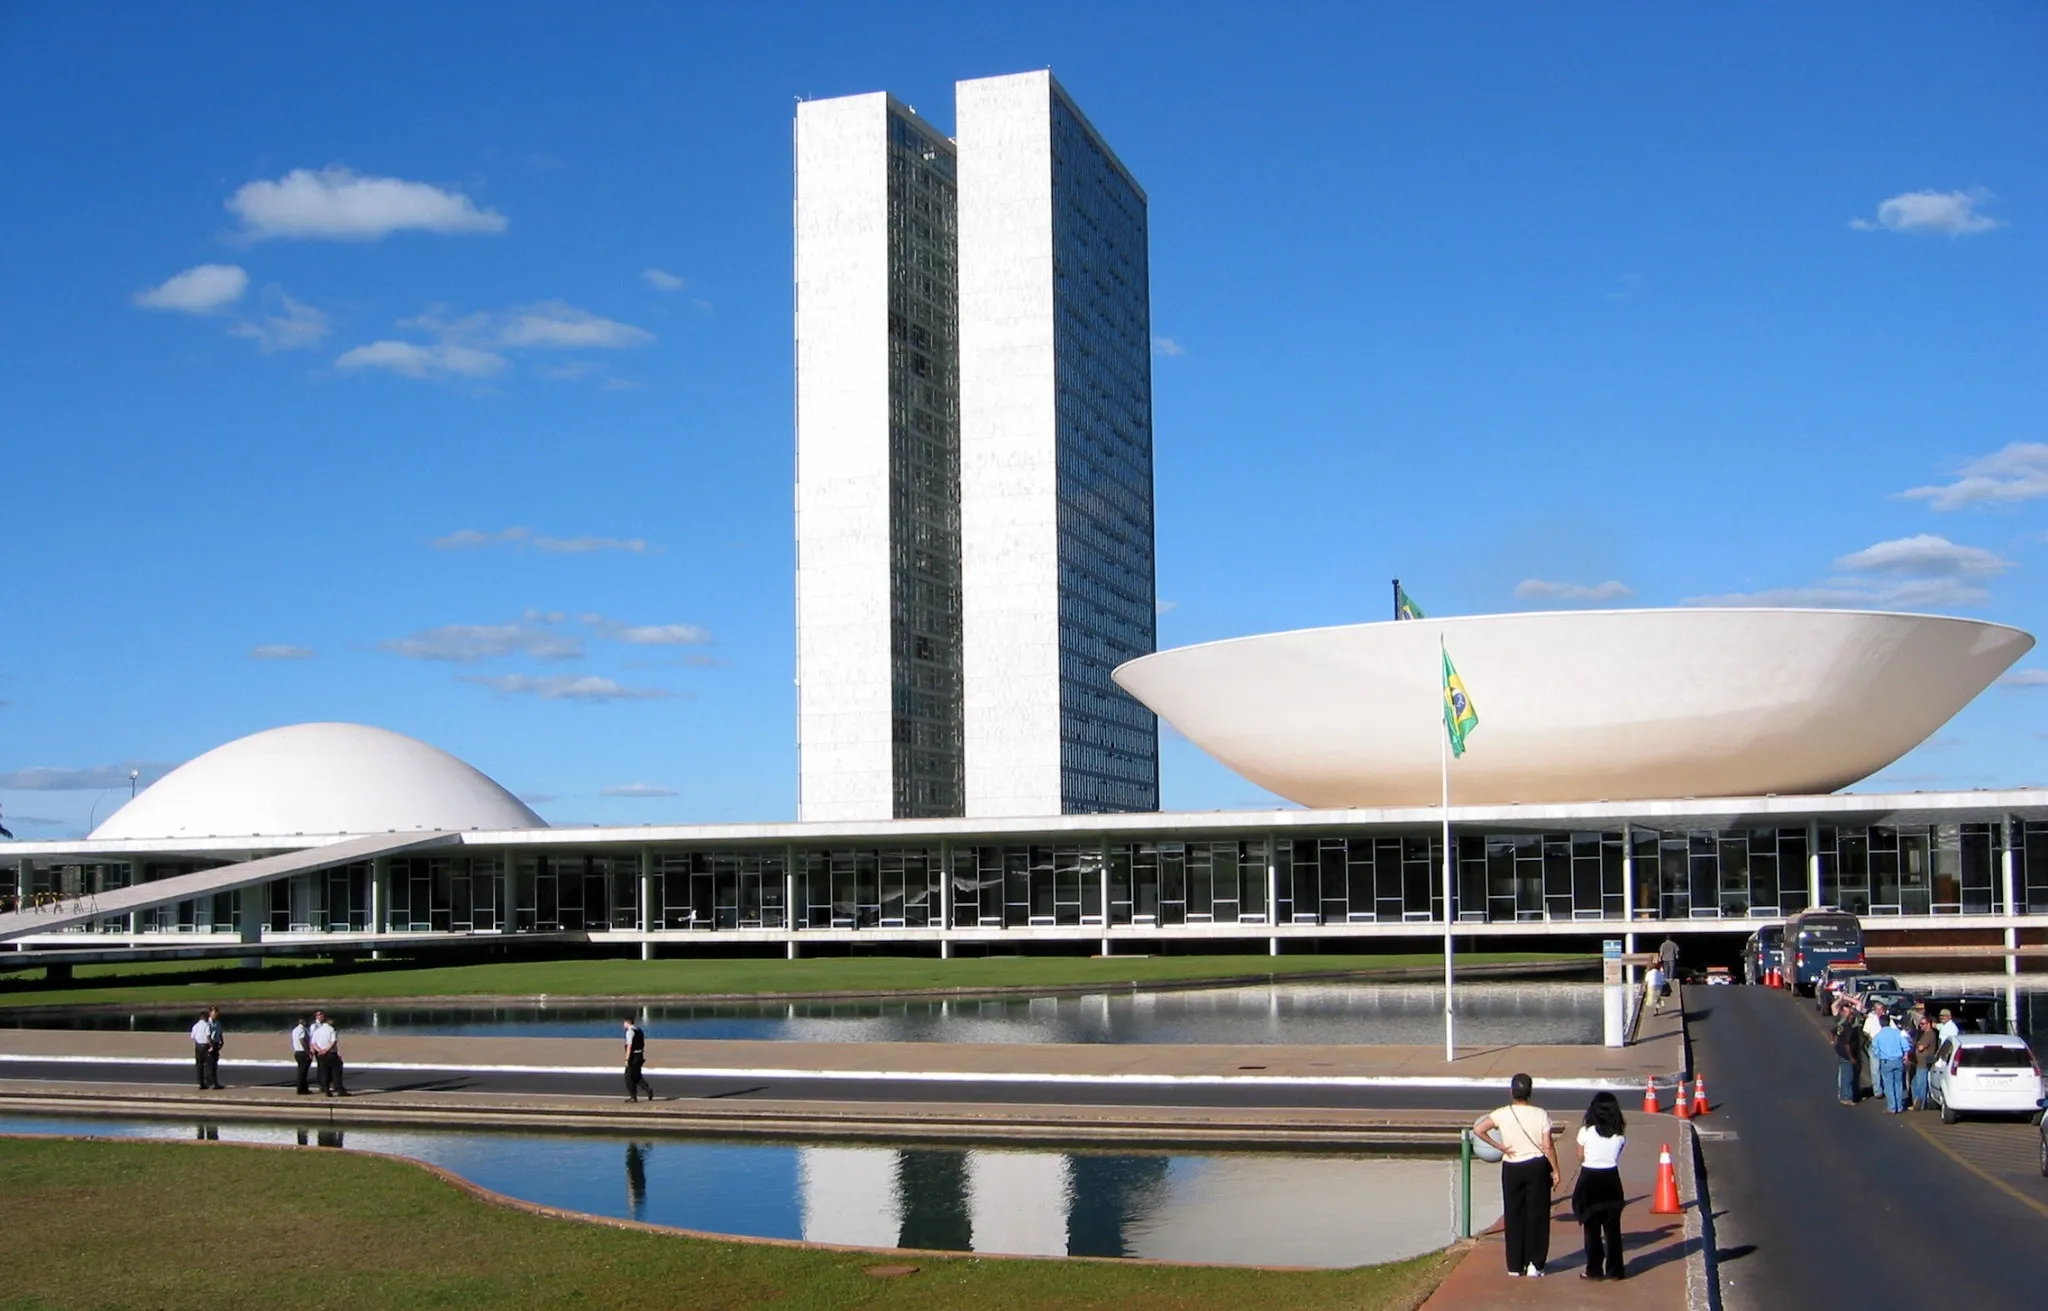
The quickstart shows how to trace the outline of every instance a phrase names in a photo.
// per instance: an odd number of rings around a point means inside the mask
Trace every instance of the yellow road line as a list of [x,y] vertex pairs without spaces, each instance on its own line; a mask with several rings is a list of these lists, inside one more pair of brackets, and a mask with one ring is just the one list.
[[1967,1170],[2044,1216],[2048,1216],[2048,1204],[2028,1195],[2005,1181],[2000,1179],[1963,1157],[1919,1123],[1909,1126],[1934,1147]]

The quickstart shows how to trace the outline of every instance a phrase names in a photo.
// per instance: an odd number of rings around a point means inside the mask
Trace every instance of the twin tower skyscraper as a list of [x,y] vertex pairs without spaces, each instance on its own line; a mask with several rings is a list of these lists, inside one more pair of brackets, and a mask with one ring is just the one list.
[[795,123],[797,550],[800,818],[810,821],[1144,811],[1159,807],[1157,720],[1111,681],[1111,669],[1156,647],[1147,196],[1048,71],[958,82],[952,139],[885,93],[800,102]]

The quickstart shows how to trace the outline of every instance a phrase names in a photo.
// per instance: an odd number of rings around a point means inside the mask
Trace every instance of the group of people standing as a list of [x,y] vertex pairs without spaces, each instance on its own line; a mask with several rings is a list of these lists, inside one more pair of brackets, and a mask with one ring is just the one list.
[[[1533,1081],[1525,1072],[1511,1077],[1509,1103],[1478,1120],[1473,1135],[1502,1153],[1501,1174],[1506,1261],[1510,1277],[1544,1277],[1548,1260],[1552,1201],[1562,1178],[1550,1115],[1532,1103]],[[1578,1166],[1571,1193],[1573,1213],[1583,1231],[1586,1259],[1580,1278],[1595,1281],[1626,1279],[1620,1223],[1626,1199],[1620,1176],[1620,1161],[1626,1143],[1624,1115],[1613,1092],[1596,1092],[1582,1118],[1575,1140]]]
[[[310,1095],[309,1077],[315,1068],[319,1073],[321,1092],[331,1097],[348,1095],[344,1082],[338,1032],[323,1010],[315,1010],[310,1018],[299,1016],[290,1032],[290,1045],[296,1068],[296,1092],[301,1095]],[[199,1090],[220,1090],[219,1063],[224,1044],[224,1031],[218,1007],[209,1007],[192,1026],[190,1033],[195,1049],[195,1064]]]
[[1928,1076],[1943,1045],[1961,1032],[1949,1009],[1941,1009],[1937,1022],[1920,1003],[1895,1016],[1883,1001],[1873,1000],[1866,1007],[1858,997],[1844,994],[1833,1002],[1832,1040],[1837,1059],[1837,1095],[1842,1105],[1855,1105],[1862,1096],[1884,1096],[1888,1114],[1929,1109]]
[[[311,1095],[311,1075],[317,1070],[321,1092],[328,1097],[347,1097],[338,1032],[324,1010],[314,1010],[310,1017],[298,1016],[290,1032],[289,1043],[296,1070],[296,1093]],[[195,1050],[195,1064],[199,1090],[221,1090],[219,1078],[219,1059],[224,1046],[224,1032],[218,1008],[209,1007],[192,1026],[190,1034]],[[643,1093],[649,1102],[655,1099],[654,1091],[644,1076],[645,1032],[634,1018],[624,1020],[625,1089],[627,1102],[637,1102]]]

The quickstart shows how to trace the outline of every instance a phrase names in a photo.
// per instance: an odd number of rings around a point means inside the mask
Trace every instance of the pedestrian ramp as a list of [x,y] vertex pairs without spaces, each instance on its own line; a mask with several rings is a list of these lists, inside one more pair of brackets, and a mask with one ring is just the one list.
[[109,891],[86,894],[0,915],[0,942],[41,934],[189,900],[234,891],[288,877],[310,873],[405,851],[459,842],[461,834],[450,831],[427,831],[354,838]]

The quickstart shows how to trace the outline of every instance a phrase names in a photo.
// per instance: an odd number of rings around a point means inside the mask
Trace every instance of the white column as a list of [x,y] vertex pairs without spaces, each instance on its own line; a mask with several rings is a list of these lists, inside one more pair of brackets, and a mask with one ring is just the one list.
[[[2001,872],[2003,903],[2007,924],[2004,934],[2004,944],[2007,949],[2005,963],[2007,975],[2016,977],[2018,970],[2018,935],[2017,916],[2019,912],[2014,851],[2015,838],[2019,830],[2019,821],[2013,815],[2006,815],[2004,823],[2004,839],[2001,852]],[[2017,1025],[2017,1016],[2009,1007],[2009,1022]]]
[[[653,891],[654,856],[651,848],[642,848],[640,854],[640,893],[641,931],[645,934],[652,933],[654,926]],[[654,945],[651,939],[643,937],[641,948],[641,960],[646,961],[654,960]]]
[[[1625,822],[1622,831],[1623,852],[1622,865],[1624,886],[1623,891],[1623,915],[1625,926],[1632,926],[1634,922],[1635,863],[1633,853],[1632,825]],[[1624,972],[1629,995],[1633,996],[1636,982],[1635,967],[1632,959],[1625,959]],[[1624,958],[1632,957],[1636,949],[1635,935],[1631,928],[1624,927]]]
[[[379,856],[372,859],[369,886],[369,910],[368,927],[370,934],[377,935],[385,932],[388,901],[389,857]],[[382,959],[381,951],[373,947],[370,955],[373,960]]]
[[[137,886],[145,882],[146,872],[145,862],[139,859],[129,861],[130,874],[129,879],[130,886]],[[143,911],[130,912],[128,930],[131,935],[141,933]]]
[[791,960],[799,959],[799,947],[795,935],[801,923],[796,902],[796,850],[793,844],[785,847],[785,925],[787,936],[786,957]]
[[1808,858],[1808,907],[1817,907],[1821,905],[1821,862],[1819,836],[1819,825],[1817,819],[1809,819],[1807,836]]
[[1101,924],[1100,955],[1107,957],[1113,954],[1113,946],[1109,934],[1111,923],[1110,842],[1106,833],[1099,838],[1099,905]]
[[952,959],[953,897],[953,850],[950,842],[942,842],[940,848],[940,862],[941,866],[939,907],[940,913],[939,953],[942,960]]

